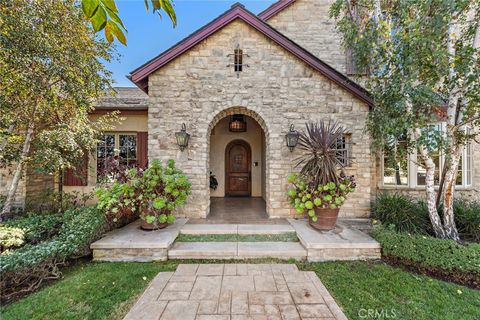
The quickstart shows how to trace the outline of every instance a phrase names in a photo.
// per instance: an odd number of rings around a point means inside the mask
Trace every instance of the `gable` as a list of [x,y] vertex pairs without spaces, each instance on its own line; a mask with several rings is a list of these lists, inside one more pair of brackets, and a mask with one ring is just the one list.
[[148,92],[148,79],[149,75],[166,65],[218,31],[235,20],[240,20],[256,30],[268,39],[274,42],[275,44],[296,57],[305,63],[314,70],[338,85],[369,105],[373,107],[373,100],[367,91],[344,75],[328,65],[274,29],[242,6],[237,4],[228,11],[176,45],[171,48],[132,72],[129,78],[139,87],[146,92]]

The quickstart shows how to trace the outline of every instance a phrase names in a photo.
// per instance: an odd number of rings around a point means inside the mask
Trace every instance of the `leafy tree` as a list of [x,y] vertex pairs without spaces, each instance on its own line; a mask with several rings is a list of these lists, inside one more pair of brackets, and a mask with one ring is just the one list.
[[[120,17],[119,18],[119,13],[115,0],[82,0],[82,7],[84,15],[89,19],[94,30],[98,32],[104,29],[105,37],[109,43],[113,42],[114,38],[116,38],[124,45],[126,45],[126,40],[125,33],[127,30]],[[153,13],[157,13],[161,19],[161,11],[165,12],[172,22],[174,27],[176,26],[176,15],[171,0],[144,0],[145,6],[148,12],[151,4]]]
[[0,219],[10,212],[13,200],[20,180],[26,166],[31,166],[40,171],[51,173],[64,168],[74,167],[77,160],[94,147],[98,133],[110,127],[116,116],[106,116],[95,122],[89,119],[88,114],[92,109],[92,102],[110,87],[111,82],[110,75],[99,59],[111,60],[111,46],[103,40],[98,39],[86,21],[80,8],[73,0],[55,0],[41,1],[19,0],[3,0],[0,4],[0,76],[0,165],[13,169],[13,181],[9,188]]
[[[479,57],[480,33],[480,0],[434,0],[430,1],[404,0],[336,0],[331,8],[331,16],[335,18],[345,47],[352,49],[355,64],[367,70],[366,85],[374,97],[376,106],[371,113],[367,126],[377,149],[385,149],[393,139],[406,135],[410,153],[417,152],[419,163],[426,168],[426,196],[430,218],[435,234],[439,237],[460,241],[454,219],[453,204],[458,165],[465,145],[476,140],[480,125],[480,61]],[[436,166],[434,159],[440,152],[446,156],[439,191],[434,188],[434,178]],[[439,132],[434,124],[440,121],[446,121],[446,132]],[[438,213],[438,203],[443,200],[444,211],[443,222]]]

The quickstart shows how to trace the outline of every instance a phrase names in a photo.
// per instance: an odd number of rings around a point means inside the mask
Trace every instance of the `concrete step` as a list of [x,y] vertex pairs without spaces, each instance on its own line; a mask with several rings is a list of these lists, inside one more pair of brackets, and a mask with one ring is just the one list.
[[181,234],[198,235],[223,234],[257,235],[275,235],[289,233],[294,233],[295,229],[289,224],[185,224],[180,231]]
[[168,251],[168,259],[236,259],[259,258],[276,258],[285,260],[289,259],[304,260],[307,254],[305,249],[299,242],[176,242]]

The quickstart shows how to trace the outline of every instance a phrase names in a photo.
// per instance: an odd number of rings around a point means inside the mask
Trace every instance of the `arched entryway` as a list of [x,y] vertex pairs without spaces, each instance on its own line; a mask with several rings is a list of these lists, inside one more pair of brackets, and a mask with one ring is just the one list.
[[[217,182],[216,189],[211,185],[209,190],[210,196],[210,209],[207,219],[224,218],[234,218],[225,222],[248,223],[260,219],[269,219],[266,208],[268,201],[268,189],[267,174],[268,170],[267,157],[267,144],[268,134],[265,123],[259,115],[252,111],[245,108],[230,108],[220,113],[213,118],[208,131],[209,145],[208,170]],[[243,121],[240,131],[233,121]]]
[[252,181],[251,176],[252,172],[251,163],[251,148],[249,143],[243,140],[237,139],[228,143],[225,150],[225,196],[251,196],[251,187]]

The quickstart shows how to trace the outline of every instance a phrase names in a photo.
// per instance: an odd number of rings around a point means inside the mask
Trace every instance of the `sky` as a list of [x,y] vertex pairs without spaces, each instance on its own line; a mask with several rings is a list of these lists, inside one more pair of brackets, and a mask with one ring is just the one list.
[[[114,86],[135,86],[132,82],[126,78],[129,73],[147,61],[169,48],[226,11],[237,1],[217,0],[174,0],[177,19],[177,25],[174,29],[169,18],[163,14],[162,20],[155,14],[146,11],[143,0],[116,0],[120,16],[127,29],[127,47],[116,42],[116,50],[119,55],[117,59],[105,65],[113,74]],[[262,11],[272,4],[276,0],[247,0],[242,2],[248,10],[256,14]]]

